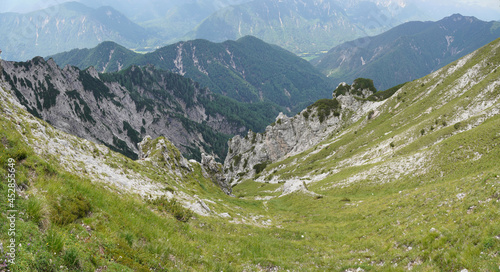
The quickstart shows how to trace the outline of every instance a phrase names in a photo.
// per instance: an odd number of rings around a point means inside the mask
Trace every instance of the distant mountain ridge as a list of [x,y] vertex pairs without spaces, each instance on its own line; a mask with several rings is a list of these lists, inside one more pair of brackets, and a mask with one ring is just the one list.
[[[413,13],[418,11],[415,7],[409,4],[391,3],[381,3],[373,1],[363,1],[313,0],[307,1],[255,0],[244,4],[227,7],[215,13],[202,22],[199,26],[186,36],[187,39],[193,39],[200,38],[218,42],[230,39],[235,40],[246,35],[255,36],[269,43],[278,45],[295,53],[316,53],[330,48],[343,42],[367,35],[369,33],[377,34],[399,24]],[[398,14],[406,14],[401,19]]]
[[47,58],[51,58],[62,67],[67,64],[73,65],[83,69],[92,66],[99,72],[110,72],[119,71],[130,66],[131,63],[135,63],[135,60],[142,55],[111,41],[107,41],[99,44],[95,47],[90,49],[85,48],[83,49],[75,49],[48,57]]
[[194,80],[216,93],[222,94],[242,102],[255,103],[263,101],[269,101],[283,108],[283,111],[296,112],[319,99],[328,97],[334,87],[328,79],[308,62],[292,53],[277,46],[268,44],[257,38],[251,36],[247,36],[235,41],[226,41],[222,43],[215,43],[200,39],[191,41],[181,42],[163,47],[153,52],[142,55],[137,54],[112,43],[104,43],[91,50],[75,50],[50,56],[62,67],[67,64],[78,66],[83,69],[93,64],[98,71],[105,72],[115,71],[133,64],[138,65],[153,65],[158,68],[178,73]]
[[372,78],[375,82],[377,88],[384,89],[422,77],[468,54],[500,37],[500,22],[485,22],[473,17],[469,17],[456,14],[435,22],[411,22],[403,24],[377,36],[362,38],[342,44],[332,49],[325,55],[312,61],[316,67],[336,82],[349,82],[359,77]]
[[109,6],[93,9],[76,2],[69,2],[49,8],[25,14],[5,13],[0,14],[0,23],[2,27],[0,31],[0,42],[2,50],[2,58],[10,60],[23,60],[30,59],[34,56],[45,56],[76,48],[92,47],[103,41],[112,40],[131,48],[145,44],[150,36],[150,32],[131,21],[121,13]]

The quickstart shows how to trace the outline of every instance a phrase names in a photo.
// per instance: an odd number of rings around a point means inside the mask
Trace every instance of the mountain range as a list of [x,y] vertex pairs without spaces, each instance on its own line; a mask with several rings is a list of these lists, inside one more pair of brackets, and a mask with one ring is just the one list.
[[[4,59],[22,61],[38,56],[45,56],[77,48],[91,48],[104,41],[112,41],[139,52],[150,52],[162,46],[184,40],[203,38],[215,42],[220,42],[230,39],[235,40],[247,35],[255,36],[269,43],[276,44],[305,58],[309,59],[337,45],[360,37],[376,35],[402,23],[410,21],[436,19],[436,15],[427,11],[438,8],[440,12],[457,9],[455,4],[442,2],[436,3],[407,0],[371,0],[367,1],[355,0],[348,1],[328,0],[287,1],[267,0],[217,0],[163,1],[151,0],[139,3],[129,2],[125,5],[116,0],[97,0],[73,2],[63,0],[59,4],[27,13],[0,13],[0,21],[5,27],[1,30],[0,45],[4,53]],[[47,3],[36,3],[40,0],[35,0],[26,5],[26,10],[31,10],[35,7],[46,7]],[[473,11],[485,15],[485,10],[480,8]]]
[[193,79],[212,91],[246,103],[271,102],[280,107],[287,112],[297,112],[318,99],[328,97],[333,87],[328,79],[309,63],[290,52],[277,46],[268,44],[257,38],[251,36],[247,36],[235,41],[227,41],[220,43],[215,43],[204,40],[195,40],[173,44],[143,55],[134,53],[118,45],[109,42],[103,43],[93,49],[73,50],[48,57],[53,59],[62,67],[68,64],[77,66],[83,69],[93,65],[98,71],[106,72],[118,70],[133,65],[145,65],[150,64],[160,69],[171,71]]
[[93,68],[82,70],[72,66],[67,66],[63,69],[59,68],[51,58],[46,62],[43,58],[38,57],[28,62],[11,62],[1,61],[1,79],[5,87],[13,91],[16,97],[30,113],[46,121],[64,131],[107,146],[132,158],[137,159],[140,152],[137,145],[147,135],[155,137],[166,136],[177,146],[186,157],[201,160],[201,152],[213,155],[219,160],[223,160],[227,151],[226,142],[229,137],[247,130],[262,131],[265,126],[277,114],[278,109],[268,103],[243,104],[226,97],[211,92],[197,83],[180,75],[157,69],[151,66],[142,67],[132,66],[117,73],[100,74]]
[[473,17],[469,17],[456,14],[435,22],[411,22],[402,24],[377,36],[360,38],[335,47],[326,54],[312,61],[315,66],[338,84],[344,81],[349,82],[359,77],[374,79],[376,87],[380,89],[386,89],[405,82],[414,80],[430,73],[468,54],[500,37],[500,22],[485,22]]
[[368,33],[379,33],[401,23],[394,17],[389,15],[389,8],[369,1],[340,1],[334,0],[294,1],[256,0],[250,2],[224,8],[216,12],[205,20],[185,37],[189,39],[201,38],[216,41],[234,40],[247,35],[255,36],[269,43],[278,45],[297,54],[304,53],[314,53],[328,49],[340,43],[364,36]]
[[[223,166],[204,154],[200,162],[186,160],[166,137],[143,137],[138,146],[138,160],[132,160],[100,144],[65,133],[33,115],[39,107],[50,109],[38,114],[45,119],[48,112],[68,108],[85,115],[85,101],[100,101],[87,121],[95,120],[95,129],[105,125],[95,118],[123,105],[122,116],[142,103],[145,112],[151,105],[158,111],[158,104],[136,99],[138,94],[163,96],[166,102],[188,108],[188,102],[201,107],[194,99],[212,95],[181,76],[149,67],[131,67],[118,73],[100,74],[90,68],[84,71],[70,66],[60,70],[53,61],[37,58],[25,63],[2,61],[2,78],[0,82],[0,172],[6,179],[0,187],[0,193],[8,206],[0,220],[3,230],[0,235],[5,247],[14,249],[17,255],[4,255],[5,267],[22,271],[100,271],[104,270],[257,271],[368,271],[372,270],[403,271],[494,271],[498,269],[500,242],[499,210],[500,196],[500,73],[500,38],[472,53],[424,77],[400,86],[378,99],[373,97],[373,81],[365,78],[339,85],[329,98],[316,101],[298,114],[290,117],[281,114],[261,133],[248,132],[246,137],[236,136],[228,142],[229,149]],[[116,122],[129,138],[135,134],[122,120]],[[172,98],[179,91],[193,100]],[[17,236],[12,237],[7,229],[15,224]]]
[[[332,88],[342,82],[349,82],[361,77],[373,79],[377,89],[385,90],[402,83],[416,79],[434,71],[500,37],[500,24],[496,22],[484,22],[476,18],[456,14],[434,22],[410,22],[402,24],[377,36],[360,38],[335,47],[325,54],[311,61],[316,70],[286,52],[250,36],[243,38],[236,42],[228,41],[221,43],[214,43],[202,40],[183,42],[164,47],[152,53],[141,55],[109,41],[91,49],[78,49],[50,56],[61,66],[69,64],[84,68],[94,65],[98,71],[115,71],[133,64],[153,64],[160,68],[183,74],[199,82],[215,92],[224,94],[243,102],[256,102],[261,98],[268,99],[282,107],[288,107],[288,112],[296,112],[318,99],[327,97]],[[263,92],[262,75],[268,75],[270,85],[276,87]],[[311,99],[300,94],[289,92],[294,89],[304,88],[314,90],[305,92]],[[328,76],[329,80],[320,75],[317,70]],[[275,73],[265,72],[264,66]],[[300,100],[307,101],[297,107]],[[286,79],[280,78],[278,74],[285,75]],[[305,79],[296,75],[307,75]],[[234,59],[241,59],[233,64]],[[232,53],[226,55],[227,50]],[[288,99],[287,91],[291,95]]]
[[151,32],[136,24],[111,7],[90,8],[82,4],[74,2],[68,2],[53,7],[25,14],[11,13],[0,13],[0,22],[3,26],[0,32],[0,41],[4,59],[15,60],[23,60],[30,59],[36,56],[45,56],[76,48],[92,47],[103,41],[113,40],[129,48],[135,48],[145,45],[150,37]]

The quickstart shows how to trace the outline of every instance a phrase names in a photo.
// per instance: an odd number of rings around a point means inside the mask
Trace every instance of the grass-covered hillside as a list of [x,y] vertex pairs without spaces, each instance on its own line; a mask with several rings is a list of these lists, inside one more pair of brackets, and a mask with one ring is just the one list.
[[[288,223],[287,227],[307,231],[311,243],[308,260],[326,270],[340,270],[359,267],[366,270],[400,271],[412,268],[418,271],[458,271],[465,269],[476,271],[500,271],[500,229],[497,223],[500,218],[500,114],[500,80],[499,67],[500,39],[492,43],[456,62],[426,77],[406,84],[375,111],[366,113],[366,117],[340,133],[331,137],[310,150],[269,165],[258,175],[257,182],[249,180],[235,187],[233,194],[248,199],[259,199],[266,195],[268,210],[276,208],[281,217]],[[276,197],[285,192],[294,192],[286,196]]]
[[[426,77],[406,84],[373,113],[307,151],[261,169],[259,179],[245,181],[233,188],[234,197],[223,194],[209,179],[197,163],[191,162],[189,167],[178,170],[167,167],[166,161],[177,158],[176,152],[135,162],[105,148],[60,132],[21,109],[4,90],[0,90],[0,171],[2,178],[0,196],[4,205],[9,203],[8,173],[15,169],[18,188],[12,205],[17,211],[15,264],[6,264],[11,271],[288,271],[461,271],[500,271],[500,129],[499,90],[500,40]],[[0,237],[5,255],[9,247],[9,206],[2,209]],[[144,147],[171,146],[161,139]],[[184,207],[191,207],[193,217]],[[11,157],[15,164],[8,165]]]

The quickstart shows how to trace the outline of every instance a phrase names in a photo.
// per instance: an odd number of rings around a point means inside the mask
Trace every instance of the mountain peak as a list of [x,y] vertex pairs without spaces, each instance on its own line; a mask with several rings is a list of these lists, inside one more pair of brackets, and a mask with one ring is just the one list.
[[456,13],[444,18],[441,20],[439,21],[451,21],[458,22],[456,21],[466,20],[470,22],[477,21],[479,21],[480,20],[473,16],[466,16],[459,14],[461,13]]

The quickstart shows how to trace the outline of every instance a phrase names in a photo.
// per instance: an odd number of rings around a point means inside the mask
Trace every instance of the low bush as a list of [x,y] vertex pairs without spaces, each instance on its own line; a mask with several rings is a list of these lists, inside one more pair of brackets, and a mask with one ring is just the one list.
[[178,221],[184,222],[188,222],[191,217],[193,216],[193,212],[189,209],[185,208],[174,199],[170,200],[165,197],[162,197],[151,200],[147,201],[151,204],[155,205],[161,211],[167,212],[168,213],[175,217]]
[[80,195],[63,195],[56,201],[52,202],[52,214],[51,218],[53,222],[59,225],[66,225],[72,223],[81,218],[85,217],[91,210],[91,206],[88,200]]
[[254,165],[253,169],[256,171],[256,174],[260,174],[267,166],[267,165],[271,162],[267,161],[259,164]]

